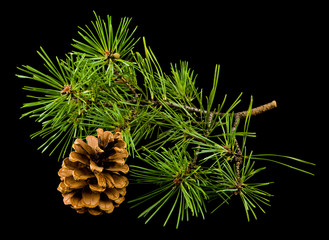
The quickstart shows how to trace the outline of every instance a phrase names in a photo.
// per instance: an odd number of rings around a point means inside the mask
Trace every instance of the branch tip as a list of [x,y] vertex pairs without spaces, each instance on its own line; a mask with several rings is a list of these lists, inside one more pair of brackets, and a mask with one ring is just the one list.
[[275,109],[277,107],[277,103],[274,99],[271,103]]
[[[271,102],[258,107],[252,109],[251,114],[253,116],[255,116],[270,110],[276,108],[277,106],[277,102],[274,100]],[[242,112],[242,114],[243,116],[245,112]]]

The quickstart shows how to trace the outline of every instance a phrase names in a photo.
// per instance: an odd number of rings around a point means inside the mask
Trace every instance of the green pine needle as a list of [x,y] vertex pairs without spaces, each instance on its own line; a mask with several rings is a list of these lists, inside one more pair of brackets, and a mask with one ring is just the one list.
[[149,205],[140,215],[140,217],[147,217],[146,223],[152,219],[161,208],[173,201],[173,204],[164,223],[165,226],[175,211],[178,212],[176,225],[177,229],[180,221],[188,220],[190,215],[196,217],[200,215],[204,218],[206,210],[205,201],[208,197],[202,187],[205,182],[201,175],[202,169],[199,167],[194,169],[192,165],[192,159],[186,149],[189,144],[183,144],[183,145],[168,149],[161,148],[161,153],[154,151],[150,151],[146,150],[148,154],[143,154],[141,160],[147,164],[146,167],[142,167],[133,165],[131,172],[132,176],[138,184],[153,184],[158,185],[155,189],[150,192],[129,202],[134,203],[133,207],[139,206],[141,203],[153,201],[153,204]]

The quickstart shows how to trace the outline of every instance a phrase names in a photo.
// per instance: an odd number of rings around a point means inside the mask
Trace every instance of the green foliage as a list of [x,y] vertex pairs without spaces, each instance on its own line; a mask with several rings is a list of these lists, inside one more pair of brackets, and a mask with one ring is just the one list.
[[[29,75],[17,75],[18,77],[31,79],[46,86],[37,87],[25,86],[23,89],[32,93],[34,95],[26,95],[34,101],[23,104],[23,108],[31,108],[33,109],[23,114],[22,117],[28,116],[36,119],[36,121],[42,124],[42,129],[31,136],[33,137],[40,136],[47,139],[40,147],[44,151],[50,146],[55,145],[51,151],[51,154],[60,144],[64,144],[61,151],[64,156],[65,149],[69,147],[73,138],[82,137],[89,131],[83,125],[84,120],[82,117],[88,108],[88,101],[94,97],[93,92],[87,88],[87,84],[90,83],[97,70],[93,65],[88,63],[83,57],[74,58],[73,56],[69,58],[64,62],[56,58],[56,64],[52,61],[42,48],[39,54],[45,62],[45,66],[48,70],[46,74],[30,66],[25,66],[19,69]],[[68,87],[64,93],[64,86]]]
[[196,77],[193,70],[189,68],[187,61],[181,61],[179,66],[176,64],[171,64],[171,76],[167,76],[166,80],[166,88],[169,89],[168,94],[170,99],[174,99],[182,104],[188,104],[196,98],[198,94],[198,90],[195,85],[196,81]]
[[[131,70],[132,65],[130,61],[132,57],[131,52],[138,41],[133,37],[137,27],[135,27],[131,32],[129,29],[129,25],[131,21],[131,18],[122,18],[119,25],[116,30],[113,28],[111,16],[107,16],[107,21],[103,20],[94,12],[97,21],[92,22],[92,28],[86,25],[85,28],[80,27],[79,35],[82,37],[83,41],[73,39],[74,42],[73,47],[79,51],[74,51],[75,54],[82,55],[93,60],[93,64],[97,64],[103,67],[103,76],[111,85],[111,80],[116,71],[122,72],[132,71]],[[120,54],[117,56],[114,54]]]
[[112,18],[108,15],[105,21],[95,14],[96,18],[91,25],[80,29],[79,34],[82,40],[73,40],[74,51],[66,55],[64,59],[51,60],[42,47],[38,53],[43,61],[45,69],[38,70],[30,66],[22,66],[17,77],[29,80],[33,86],[25,86],[30,102],[23,104],[24,112],[21,117],[31,117],[41,124],[41,129],[30,136],[45,138],[41,147],[42,151],[49,150],[50,154],[59,149],[59,159],[64,158],[70,150],[74,139],[81,138],[94,133],[97,128],[111,130],[120,129],[130,155],[134,159],[131,165],[131,182],[140,185],[151,185],[139,196],[132,196],[129,202],[135,207],[145,206],[139,217],[146,217],[146,223],[161,212],[165,212],[164,226],[175,216],[177,228],[181,221],[188,220],[192,217],[205,217],[207,212],[207,201],[212,200],[218,204],[214,211],[235,196],[240,196],[248,221],[251,215],[257,220],[257,211],[265,212],[264,206],[269,205],[270,194],[264,190],[271,182],[258,183],[253,181],[253,177],[266,170],[264,163],[276,163],[307,174],[313,174],[294,165],[299,164],[315,165],[301,159],[275,154],[255,154],[247,150],[247,138],[255,137],[255,133],[249,131],[252,115],[252,97],[249,107],[244,114],[234,112],[241,99],[241,94],[232,103],[227,105],[225,95],[221,103],[216,106],[215,102],[219,79],[220,66],[216,64],[212,87],[208,97],[196,86],[197,76],[186,61],[170,65],[170,73],[165,73],[151,48],[146,45],[145,37],[143,41],[144,53],[135,52],[134,48],[139,38],[134,37],[136,29],[129,30],[130,18],[122,18],[117,28],[112,25]]
[[112,24],[112,18],[109,16],[107,16],[107,21],[102,20],[100,16],[99,16],[94,12],[97,21],[92,22],[93,29],[86,25],[85,28],[80,27],[79,35],[83,38],[85,42],[82,42],[74,39],[73,47],[79,50],[78,54],[82,53],[88,57],[96,61],[100,61],[109,60],[110,54],[116,53],[120,54],[121,58],[130,59],[131,57],[131,51],[138,40],[134,39],[133,35],[137,28],[136,26],[133,31],[129,32],[129,25],[131,21],[131,18],[122,18],[119,25],[115,31]]
[[273,196],[258,187],[262,187],[271,184],[271,182],[261,183],[254,183],[249,181],[253,176],[262,171],[265,170],[265,167],[256,169],[254,167],[255,162],[251,162],[251,154],[248,156],[244,156],[244,160],[241,171],[241,176],[237,177],[237,172],[234,164],[231,165],[229,161],[225,161],[221,164],[214,168],[212,172],[213,174],[210,178],[212,179],[213,183],[210,190],[213,199],[217,199],[220,203],[213,211],[213,212],[223,205],[223,203],[228,203],[228,201],[232,196],[239,195],[241,199],[246,212],[247,219],[250,219],[249,212],[251,212],[255,219],[257,219],[254,209],[258,207],[261,211],[265,213],[264,209],[261,207],[261,203],[269,206],[269,201],[268,197]]
[[[109,16],[107,24],[96,15],[96,21],[92,23],[94,32],[88,26],[79,33],[87,43],[83,43],[75,40],[74,47],[80,50],[80,52],[69,53],[63,61],[58,58],[53,62],[42,47],[38,53],[44,62],[46,71],[38,70],[28,65],[18,69],[27,75],[16,74],[21,78],[30,79],[37,83],[37,87],[27,86],[22,88],[34,94],[27,96],[33,100],[24,104],[22,108],[33,108],[21,116],[28,116],[37,119],[35,120],[43,125],[41,130],[31,135],[33,137],[39,136],[46,139],[40,147],[44,151],[51,147],[50,153],[52,153],[59,147],[61,148],[59,158],[63,158],[67,153],[75,138],[82,138],[95,131],[97,127],[95,123],[99,120],[100,116],[94,113],[102,113],[102,115],[109,115],[109,106],[114,106],[129,99],[133,96],[126,84],[122,84],[122,79],[129,78],[129,84],[133,86],[137,85],[134,67],[129,60],[130,52],[136,42],[132,36],[135,30],[130,34],[128,27],[131,19],[123,18],[115,33]],[[106,128],[119,128],[124,125],[123,119],[128,117],[130,111],[123,108],[110,115],[115,117],[117,121],[110,121]],[[113,53],[120,53],[121,59],[103,57],[107,50]],[[128,142],[133,140],[125,135]],[[127,60],[121,57],[128,56]]]
[[[168,201],[173,200],[172,206],[163,225],[165,225],[177,207],[178,211],[176,227],[179,227],[179,221],[188,220],[190,215],[195,216],[201,215],[203,218],[206,211],[205,202],[208,197],[203,188],[207,183],[207,180],[202,177],[203,171],[200,166],[193,165],[193,159],[190,155],[188,149],[189,142],[187,141],[170,149],[161,148],[160,151],[148,150],[139,158],[144,162],[147,163],[148,167],[144,167],[136,165],[132,165],[132,176],[136,179],[136,183],[141,184],[154,184],[158,186],[155,189],[131,201],[131,203],[135,203],[134,207],[147,201],[148,207],[141,213],[139,217],[148,217],[147,223]],[[149,201],[154,201],[150,205]]]

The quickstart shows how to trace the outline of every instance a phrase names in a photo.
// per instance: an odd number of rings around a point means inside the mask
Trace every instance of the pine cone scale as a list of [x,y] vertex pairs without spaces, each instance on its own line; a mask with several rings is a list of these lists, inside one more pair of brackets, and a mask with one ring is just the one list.
[[120,196],[120,194],[118,190],[114,188],[110,189],[107,189],[105,192],[105,193],[109,199],[114,200],[118,199]]
[[103,174],[103,178],[104,177],[106,182],[106,186],[109,188],[113,188],[114,187],[113,183],[114,181],[111,175],[112,174],[105,174],[107,173]]
[[99,145],[98,138],[97,138],[93,136],[87,136],[86,138],[87,144],[98,152],[99,150],[99,152],[103,152],[103,151],[100,147],[99,149]]
[[76,152],[71,152],[69,156],[69,160],[72,162],[79,162],[86,165],[89,165],[90,161],[90,160],[86,155]]
[[99,192],[104,192],[106,189],[106,187],[99,186],[97,182],[97,180],[94,181],[89,183],[89,187],[92,191]]
[[64,183],[66,187],[73,189],[79,189],[87,185],[87,182],[85,181],[76,180],[72,177],[74,176],[69,176],[71,177],[65,177],[64,179]]
[[65,205],[70,205],[71,203],[71,199],[75,194],[75,192],[71,192],[63,194],[63,201]]
[[82,201],[82,199],[79,195],[78,197],[78,194],[74,194],[76,195],[72,196],[71,200],[71,204],[73,209],[79,209],[84,207],[84,205]]
[[100,173],[95,173],[96,179],[97,177],[98,185],[101,187],[106,188],[107,184],[105,176],[104,175],[106,174]]
[[114,206],[112,201],[110,199],[106,199],[106,200],[101,199],[99,202],[99,208],[104,211],[112,212],[114,210]]
[[126,143],[123,141],[121,132],[112,133],[101,129],[97,129],[97,133],[98,137],[92,136],[86,137],[86,143],[81,139],[76,139],[73,145],[73,150],[68,157],[63,160],[62,167],[57,174],[60,176],[61,182],[57,189],[62,193],[64,204],[69,205],[79,213],[84,213],[88,212],[93,215],[99,215],[103,213],[110,213],[125,200],[126,188],[129,183],[128,179],[123,174],[128,173],[129,167],[125,162],[125,158],[129,156],[126,148]]
[[96,172],[102,172],[104,168],[97,165],[94,161],[90,160],[90,167],[91,171]]
[[96,151],[90,146],[81,139],[76,139],[73,145],[73,147],[77,153],[88,155],[94,156],[96,155]]
[[74,170],[78,168],[84,167],[84,164],[83,164],[79,162],[74,162],[70,161],[68,157],[64,159],[62,164],[62,168],[67,169]]
[[67,169],[65,168],[61,168],[58,173],[59,176],[62,177],[68,177],[73,176],[73,172],[74,170]]
[[72,174],[75,180],[86,180],[90,178],[93,178],[94,176],[92,172],[93,171],[91,171],[87,168],[78,168],[74,170],[73,169],[73,174]]
[[123,158],[121,159],[112,159],[107,161],[110,163],[116,163],[122,166],[123,165],[125,164],[125,160]]
[[103,212],[94,208],[88,208],[88,212],[93,215],[95,216],[103,214],[101,213]]
[[129,171],[129,166],[125,164],[125,165],[120,164],[116,163],[111,164],[109,167],[108,167],[104,169],[114,172],[121,172],[125,174],[127,174]]
[[116,174],[112,175],[113,182],[112,182],[115,188],[122,188],[127,186],[128,184],[128,180],[125,176],[115,175]]
[[116,152],[115,153],[107,158],[110,160],[115,159],[119,159],[126,158],[128,157],[128,153],[127,150],[116,147],[115,147],[112,149]]
[[84,205],[85,206],[89,208],[96,208],[94,207],[98,206],[100,198],[100,193],[98,192],[85,190],[83,191],[82,192],[82,202]]

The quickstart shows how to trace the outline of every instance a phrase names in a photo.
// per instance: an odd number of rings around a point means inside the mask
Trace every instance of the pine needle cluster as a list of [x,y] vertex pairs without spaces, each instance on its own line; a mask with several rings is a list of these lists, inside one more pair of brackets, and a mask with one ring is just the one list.
[[312,174],[294,165],[298,163],[313,164],[296,158],[273,154],[255,154],[247,149],[246,145],[248,137],[255,137],[255,133],[248,131],[252,117],[276,107],[276,101],[253,109],[251,97],[249,109],[242,112],[235,112],[235,108],[241,100],[241,94],[233,103],[227,104],[225,95],[220,105],[214,103],[219,77],[220,66],[216,64],[211,92],[205,97],[202,90],[196,87],[197,76],[189,66],[188,62],[182,61],[178,64],[171,64],[169,73],[164,72],[154,53],[143,38],[144,53],[135,52],[135,46],[140,39],[135,37],[136,27],[130,29],[131,18],[122,18],[118,26],[114,27],[110,15],[104,20],[95,13],[96,19],[89,26],[81,27],[78,33],[81,39],[73,39],[73,50],[62,59],[57,58],[52,60],[42,47],[38,53],[46,66],[42,71],[29,66],[22,66],[17,77],[31,80],[32,86],[23,87],[31,101],[22,105],[26,111],[21,117],[31,117],[41,124],[41,129],[30,136],[43,138],[42,151],[48,150],[51,154],[59,150],[59,159],[64,158],[76,138],[83,138],[94,133],[98,127],[111,131],[115,129],[121,131],[130,156],[131,169],[130,180],[137,185],[150,185],[145,192],[129,201],[132,207],[144,208],[139,217],[145,217],[147,222],[161,211],[166,211],[164,225],[175,216],[177,228],[181,221],[188,220],[191,216],[205,218],[209,199],[218,203],[214,211],[234,197],[240,196],[248,220],[252,217],[257,218],[257,209],[265,213],[264,205],[269,205],[270,194],[263,189],[271,182],[253,182],[254,176],[265,170],[265,166],[257,168],[258,162],[274,162],[308,174]]

